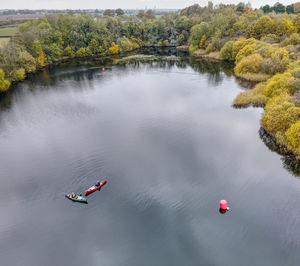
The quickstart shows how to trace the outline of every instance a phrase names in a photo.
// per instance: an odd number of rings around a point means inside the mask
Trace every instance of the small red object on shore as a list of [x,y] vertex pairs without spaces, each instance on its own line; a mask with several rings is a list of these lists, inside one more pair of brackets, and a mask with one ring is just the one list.
[[103,66],[102,71],[103,72],[105,72],[105,68]]
[[220,203],[220,209],[224,210],[228,210],[229,209],[227,205],[227,201],[225,200],[221,200]]

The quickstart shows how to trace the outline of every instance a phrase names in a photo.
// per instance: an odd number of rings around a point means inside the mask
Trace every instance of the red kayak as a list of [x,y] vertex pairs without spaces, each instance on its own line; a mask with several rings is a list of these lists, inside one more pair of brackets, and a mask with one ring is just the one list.
[[95,186],[90,187],[89,189],[85,191],[85,194],[86,196],[96,191],[97,190],[101,190],[99,189],[107,183],[107,182],[108,181],[104,180],[98,185],[100,186],[93,185]]

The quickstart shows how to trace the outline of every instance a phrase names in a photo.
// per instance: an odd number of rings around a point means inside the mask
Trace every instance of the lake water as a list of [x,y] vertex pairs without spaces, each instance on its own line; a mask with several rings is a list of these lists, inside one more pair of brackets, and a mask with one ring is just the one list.
[[[300,181],[295,168],[291,170],[281,156],[267,147],[262,140],[259,131],[262,108],[235,109],[231,106],[234,97],[246,87],[230,74],[230,68],[217,64],[211,64],[198,60],[187,59],[173,62],[163,61],[148,63],[134,63],[120,66],[109,64],[105,72],[101,71],[102,65],[93,63],[55,66],[36,74],[0,99],[0,255],[1,265],[10,266],[86,265],[117,266],[187,266],[192,265],[265,266],[300,265]],[[105,178],[108,182],[102,189],[89,196],[87,205],[71,202],[63,196],[65,192],[81,193],[97,181]],[[225,214],[219,214],[219,200],[227,199],[231,210]]]

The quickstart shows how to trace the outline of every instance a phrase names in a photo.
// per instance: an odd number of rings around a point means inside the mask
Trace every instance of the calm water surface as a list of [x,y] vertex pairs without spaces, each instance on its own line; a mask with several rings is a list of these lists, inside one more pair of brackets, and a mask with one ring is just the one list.
[[[204,265],[253,266],[300,265],[300,178],[284,168],[280,155],[272,151],[264,144],[259,135],[259,120],[263,109],[235,109],[231,107],[232,100],[244,87],[224,69],[225,73],[216,65],[209,66],[202,62],[180,62],[173,64],[162,62],[149,64],[131,64],[124,66],[112,66],[102,73],[101,67],[90,64],[53,67],[30,78],[0,100],[0,255],[1,265],[11,266],[86,265],[117,266],[175,266]],[[74,191],[80,194],[100,177],[107,177],[108,183],[102,190],[89,196],[87,205],[73,203],[64,197],[64,193]],[[223,215],[218,212],[218,201],[223,198],[228,200],[231,211]]]

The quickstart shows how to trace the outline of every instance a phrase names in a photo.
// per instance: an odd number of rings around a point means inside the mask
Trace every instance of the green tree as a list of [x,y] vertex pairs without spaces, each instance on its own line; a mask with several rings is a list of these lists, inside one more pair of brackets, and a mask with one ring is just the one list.
[[238,4],[236,10],[240,12],[244,12],[243,11],[245,7],[245,3],[241,2],[239,3]]
[[204,35],[208,35],[209,25],[209,24],[205,22],[201,22],[201,23],[196,25],[191,28],[191,32],[189,40],[189,45],[190,45],[192,50],[199,48],[199,45],[201,40],[203,36]]
[[223,60],[231,61],[234,60],[232,53],[232,48],[234,43],[235,42],[231,40],[231,41],[226,42],[224,46],[222,48],[220,52],[220,58]]
[[272,12],[272,7],[271,9],[270,5],[266,5],[262,7],[262,8],[264,12],[264,13],[268,13]]
[[294,14],[295,13],[294,10],[294,6],[292,3],[291,5],[287,5],[286,8],[286,12],[289,14]]
[[284,13],[285,11],[285,6],[282,4],[278,2],[274,5],[274,7],[273,8],[276,13]]
[[106,9],[105,11],[104,9],[103,15],[105,16],[114,17],[115,15],[115,11],[111,9]]
[[115,10],[115,12],[117,15],[118,16],[124,15],[126,13],[120,8],[119,8]]

